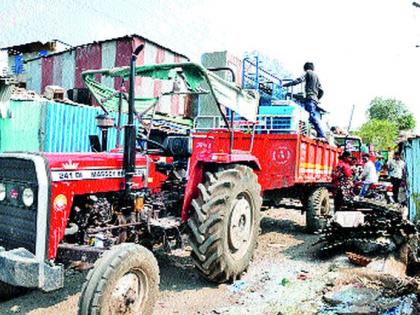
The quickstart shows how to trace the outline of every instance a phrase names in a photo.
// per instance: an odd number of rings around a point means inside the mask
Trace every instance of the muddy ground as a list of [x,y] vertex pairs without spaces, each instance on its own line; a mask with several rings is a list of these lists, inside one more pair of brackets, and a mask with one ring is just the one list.
[[[196,273],[190,260],[188,250],[179,251],[171,255],[157,254],[161,272],[161,292],[154,315],[183,314],[315,314],[323,307],[322,291],[329,278],[329,274],[339,265],[347,264],[347,259],[343,256],[328,260],[320,260],[316,258],[316,252],[313,245],[318,236],[306,234],[304,229],[305,217],[301,212],[298,204],[289,201],[284,207],[263,212],[258,248],[247,273],[233,284],[213,285],[205,281]],[[0,314],[61,315],[77,313],[77,302],[85,273],[75,272],[73,276],[66,278],[65,288],[59,291],[45,294],[39,291],[33,291],[4,303],[0,303]]]

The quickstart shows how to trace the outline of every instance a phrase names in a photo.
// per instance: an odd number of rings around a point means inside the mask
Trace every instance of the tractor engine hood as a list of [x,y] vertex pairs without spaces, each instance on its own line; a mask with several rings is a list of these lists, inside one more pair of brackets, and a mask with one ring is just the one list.
[[[51,182],[84,180],[113,179],[124,178],[123,161],[123,153],[113,153],[105,152],[103,153],[47,153],[44,154],[48,161],[49,168],[51,173]],[[138,155],[136,159],[136,177],[144,177],[146,165],[146,159],[144,156]]]

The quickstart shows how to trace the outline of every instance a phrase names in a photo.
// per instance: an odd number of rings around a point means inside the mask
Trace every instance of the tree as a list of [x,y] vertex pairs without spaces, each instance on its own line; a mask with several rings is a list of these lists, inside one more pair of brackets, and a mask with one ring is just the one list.
[[398,135],[398,128],[396,124],[388,120],[373,119],[363,124],[359,130],[356,134],[361,137],[364,143],[373,144],[376,150],[384,150],[390,147],[395,146],[395,141]]
[[398,130],[410,130],[415,128],[416,122],[413,114],[409,111],[404,103],[398,100],[394,99],[384,99],[380,97],[375,97],[370,103],[367,112],[369,119],[386,120],[395,123],[397,126]]

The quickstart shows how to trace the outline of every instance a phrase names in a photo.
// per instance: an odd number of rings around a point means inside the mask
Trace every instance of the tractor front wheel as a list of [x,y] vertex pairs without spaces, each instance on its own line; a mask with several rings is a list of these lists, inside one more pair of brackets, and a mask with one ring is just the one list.
[[193,213],[188,222],[190,230],[190,244],[192,248],[192,257],[198,269],[205,278],[218,283],[236,279],[247,269],[255,249],[259,232],[260,212],[262,201],[260,196],[261,188],[257,181],[257,177],[251,168],[241,165],[235,165],[212,172],[207,172],[205,182],[198,185],[199,197],[192,201]]
[[159,292],[159,270],[156,259],[151,252],[142,246],[130,243],[125,243],[114,247],[106,252],[95,264],[95,266],[88,274],[86,281],[83,286],[79,302],[79,314],[81,315],[136,314],[151,315]]

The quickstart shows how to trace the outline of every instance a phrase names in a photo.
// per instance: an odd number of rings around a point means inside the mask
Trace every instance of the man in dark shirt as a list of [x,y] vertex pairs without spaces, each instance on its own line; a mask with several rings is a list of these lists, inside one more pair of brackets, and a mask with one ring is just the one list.
[[304,102],[305,110],[310,114],[309,120],[315,129],[319,138],[327,138],[321,126],[320,121],[317,114],[317,105],[324,92],[323,92],[320,81],[317,75],[314,71],[314,64],[311,62],[306,62],[304,65],[304,69],[305,73],[300,77],[294,80],[283,85],[283,87],[288,87],[296,85],[305,82],[305,98]]

